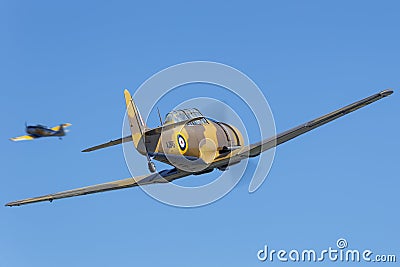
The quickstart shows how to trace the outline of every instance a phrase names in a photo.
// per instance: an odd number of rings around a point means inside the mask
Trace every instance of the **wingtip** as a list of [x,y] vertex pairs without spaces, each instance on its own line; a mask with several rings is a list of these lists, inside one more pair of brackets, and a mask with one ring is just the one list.
[[384,97],[388,96],[392,94],[393,94],[394,91],[391,89],[387,89],[380,92],[380,94]]

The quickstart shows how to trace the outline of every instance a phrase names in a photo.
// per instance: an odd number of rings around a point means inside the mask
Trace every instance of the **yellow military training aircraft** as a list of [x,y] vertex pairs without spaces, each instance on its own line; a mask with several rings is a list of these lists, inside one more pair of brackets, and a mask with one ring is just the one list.
[[[129,92],[124,90],[128,117],[130,123],[131,135],[83,150],[83,152],[87,152],[132,141],[137,151],[147,157],[149,170],[153,173],[144,175],[66,191],[7,203],[6,206],[15,206],[44,201],[51,201],[58,199],[101,192],[157,183],[167,183],[186,176],[203,174],[218,169],[222,171],[248,157],[254,157],[265,151],[356,110],[392,94],[393,90],[385,90],[303,124],[264,140],[250,145],[244,145],[242,136],[238,129],[231,125],[205,117],[196,109],[175,110],[168,113],[162,126],[150,130],[144,122]],[[172,168],[156,172],[152,159],[169,164]]]
[[65,123],[51,128],[45,127],[47,126],[39,125],[31,126],[25,125],[25,130],[27,134],[27,135],[11,138],[9,139],[12,141],[16,141],[31,140],[43,137],[58,137],[60,138],[66,135],[66,131],[64,129],[72,125],[73,124],[67,123]]

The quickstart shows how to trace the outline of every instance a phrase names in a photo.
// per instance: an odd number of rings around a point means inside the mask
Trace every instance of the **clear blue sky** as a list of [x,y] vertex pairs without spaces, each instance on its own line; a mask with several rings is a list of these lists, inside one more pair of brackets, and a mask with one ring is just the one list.
[[[169,66],[187,61],[208,60],[230,65],[244,72],[261,87],[271,106],[279,132],[386,88],[398,89],[400,80],[400,25],[398,17],[400,6],[398,1],[250,1],[218,3],[214,1],[166,1],[142,3],[126,1],[0,1],[0,89],[1,123],[0,142],[1,204],[14,200],[129,177],[121,146],[89,154],[80,153],[80,149],[120,136],[124,109],[123,89],[128,87],[132,91],[153,74]],[[399,180],[399,91],[392,96],[280,146],[268,178],[254,195],[247,192],[248,181],[214,204],[198,208],[186,209],[167,206],[154,200],[137,188],[12,208],[0,207],[0,266],[260,266],[280,263],[258,262],[255,253],[266,244],[275,249],[322,249],[333,246],[338,238],[346,237],[350,247],[400,255]],[[14,144],[7,139],[23,133],[24,121],[49,125],[72,122],[71,132],[64,140],[52,139]],[[325,265],[340,266],[344,263],[327,263]],[[292,266],[305,266],[294,262]]]

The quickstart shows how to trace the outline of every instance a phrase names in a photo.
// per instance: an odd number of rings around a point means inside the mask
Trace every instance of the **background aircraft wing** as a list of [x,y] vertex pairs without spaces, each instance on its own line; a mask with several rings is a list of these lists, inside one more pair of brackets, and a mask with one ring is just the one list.
[[[55,126],[51,128],[50,129],[54,131],[59,131],[60,129],[60,125],[56,125],[58,126]],[[72,125],[71,123],[66,123],[62,124],[63,128],[66,128]]]
[[242,156],[247,155],[250,157],[256,156],[265,151],[281,144],[296,137],[341,117],[356,110],[366,106],[374,102],[392,94],[394,92],[391,90],[385,90],[378,93],[346,106],[337,110],[315,119],[286,131],[279,134],[275,137],[269,138],[257,143],[249,145],[239,152],[239,156],[242,155]]
[[38,137],[30,135],[23,135],[25,136],[13,137],[15,138],[10,138],[11,141],[19,141],[28,140],[32,140],[40,137],[38,135]]
[[157,183],[164,183],[169,182],[174,180],[191,174],[192,173],[184,172],[179,170],[174,168],[174,169],[163,170],[158,173],[156,173],[140,176],[133,178],[129,178],[96,185],[89,186],[80,188],[42,196],[15,201],[6,204],[6,206],[18,206],[37,202],[48,201],[52,201],[58,199],[90,194],[120,189],[142,185],[152,184]]
[[104,148],[116,145],[121,144],[125,142],[131,142],[132,140],[132,135],[128,136],[114,140],[108,141],[110,142],[105,143],[95,146],[82,150],[82,152],[89,152]]

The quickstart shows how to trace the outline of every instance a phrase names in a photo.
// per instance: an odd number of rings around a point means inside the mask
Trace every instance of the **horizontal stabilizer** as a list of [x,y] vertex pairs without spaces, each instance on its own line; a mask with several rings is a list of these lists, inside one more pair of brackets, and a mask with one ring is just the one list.
[[60,126],[62,126],[64,128],[66,128],[72,125],[71,123],[63,123],[65,124],[58,125],[51,128],[50,129],[54,131],[59,131],[61,127]]
[[[175,128],[183,127],[186,124],[200,119],[205,117],[197,117],[188,120],[176,123],[174,123],[162,126],[153,129],[149,129],[144,133],[146,137],[151,136],[159,136],[161,133],[163,131]],[[131,142],[133,140],[132,136],[126,136],[124,137],[119,139],[108,141],[110,142],[105,143],[95,146],[82,150],[82,152],[89,152],[108,147],[120,144],[127,142]]]
[[112,140],[106,143],[105,143],[95,146],[82,150],[82,152],[89,152],[104,148],[120,144],[127,142],[133,141],[132,140],[132,136],[127,136],[125,137],[119,139],[113,140]]

